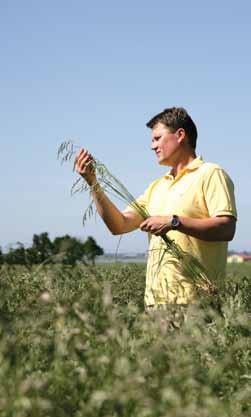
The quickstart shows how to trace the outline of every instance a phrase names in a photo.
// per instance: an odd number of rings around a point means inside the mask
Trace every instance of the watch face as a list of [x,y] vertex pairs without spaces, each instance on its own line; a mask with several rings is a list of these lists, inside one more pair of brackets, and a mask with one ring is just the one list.
[[171,223],[172,227],[174,228],[178,227],[180,223],[177,217],[175,216],[173,216]]

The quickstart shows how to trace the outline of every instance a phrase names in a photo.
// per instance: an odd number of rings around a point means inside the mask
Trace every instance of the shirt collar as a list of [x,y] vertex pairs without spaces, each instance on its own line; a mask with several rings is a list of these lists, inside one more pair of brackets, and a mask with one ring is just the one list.
[[[203,158],[202,156],[198,156],[185,167],[180,171],[177,177],[183,176],[185,172],[187,172],[192,171],[198,169],[204,162]],[[165,177],[169,179],[173,179],[172,170],[171,168],[165,175]]]

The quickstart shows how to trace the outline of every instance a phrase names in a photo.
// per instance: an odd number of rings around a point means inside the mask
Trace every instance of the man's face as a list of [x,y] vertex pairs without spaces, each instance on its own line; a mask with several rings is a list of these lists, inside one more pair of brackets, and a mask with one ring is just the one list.
[[153,127],[152,132],[152,140],[151,149],[154,150],[158,159],[158,164],[163,165],[174,166],[177,162],[180,146],[182,142],[180,133],[182,133],[183,129],[179,129],[174,133],[171,132],[169,128],[162,123],[159,122]]

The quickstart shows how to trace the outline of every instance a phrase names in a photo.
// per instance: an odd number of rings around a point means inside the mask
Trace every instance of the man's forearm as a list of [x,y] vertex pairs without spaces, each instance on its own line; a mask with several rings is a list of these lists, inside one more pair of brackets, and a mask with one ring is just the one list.
[[[228,241],[232,240],[235,232],[236,221],[233,216],[221,216],[213,217],[205,219],[199,219],[187,217],[179,216],[180,224],[177,230],[182,233],[202,240],[209,241]],[[140,224],[141,231],[149,232],[158,236],[164,235],[165,234],[172,230],[171,222],[172,216],[151,216]]]
[[180,222],[179,231],[183,233],[202,240],[209,241],[228,241],[232,240],[235,232],[235,219],[230,216],[221,216],[205,219],[197,219],[186,217],[180,217]]
[[120,234],[125,232],[125,219],[122,212],[117,208],[102,190],[98,183],[92,192],[92,196],[98,213],[112,234]]

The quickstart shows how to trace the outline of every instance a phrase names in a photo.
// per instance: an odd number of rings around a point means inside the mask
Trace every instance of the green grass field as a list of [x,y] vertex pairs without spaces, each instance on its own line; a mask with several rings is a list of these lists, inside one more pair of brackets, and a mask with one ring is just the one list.
[[245,262],[247,263],[233,264],[228,264],[227,269],[228,274],[233,274],[240,277],[241,278],[246,275],[249,276],[251,275],[251,262]]
[[80,266],[73,268],[57,265],[44,268],[35,268],[31,271],[19,268],[2,267],[0,282],[0,332],[0,417],[114,417],[251,417],[251,264],[229,266],[225,288],[219,300],[202,300],[199,305],[190,309],[187,314],[187,319],[183,326],[174,329],[169,326],[165,310],[150,316],[144,313],[143,302],[145,264],[117,264],[113,265],[100,265],[95,268]]

